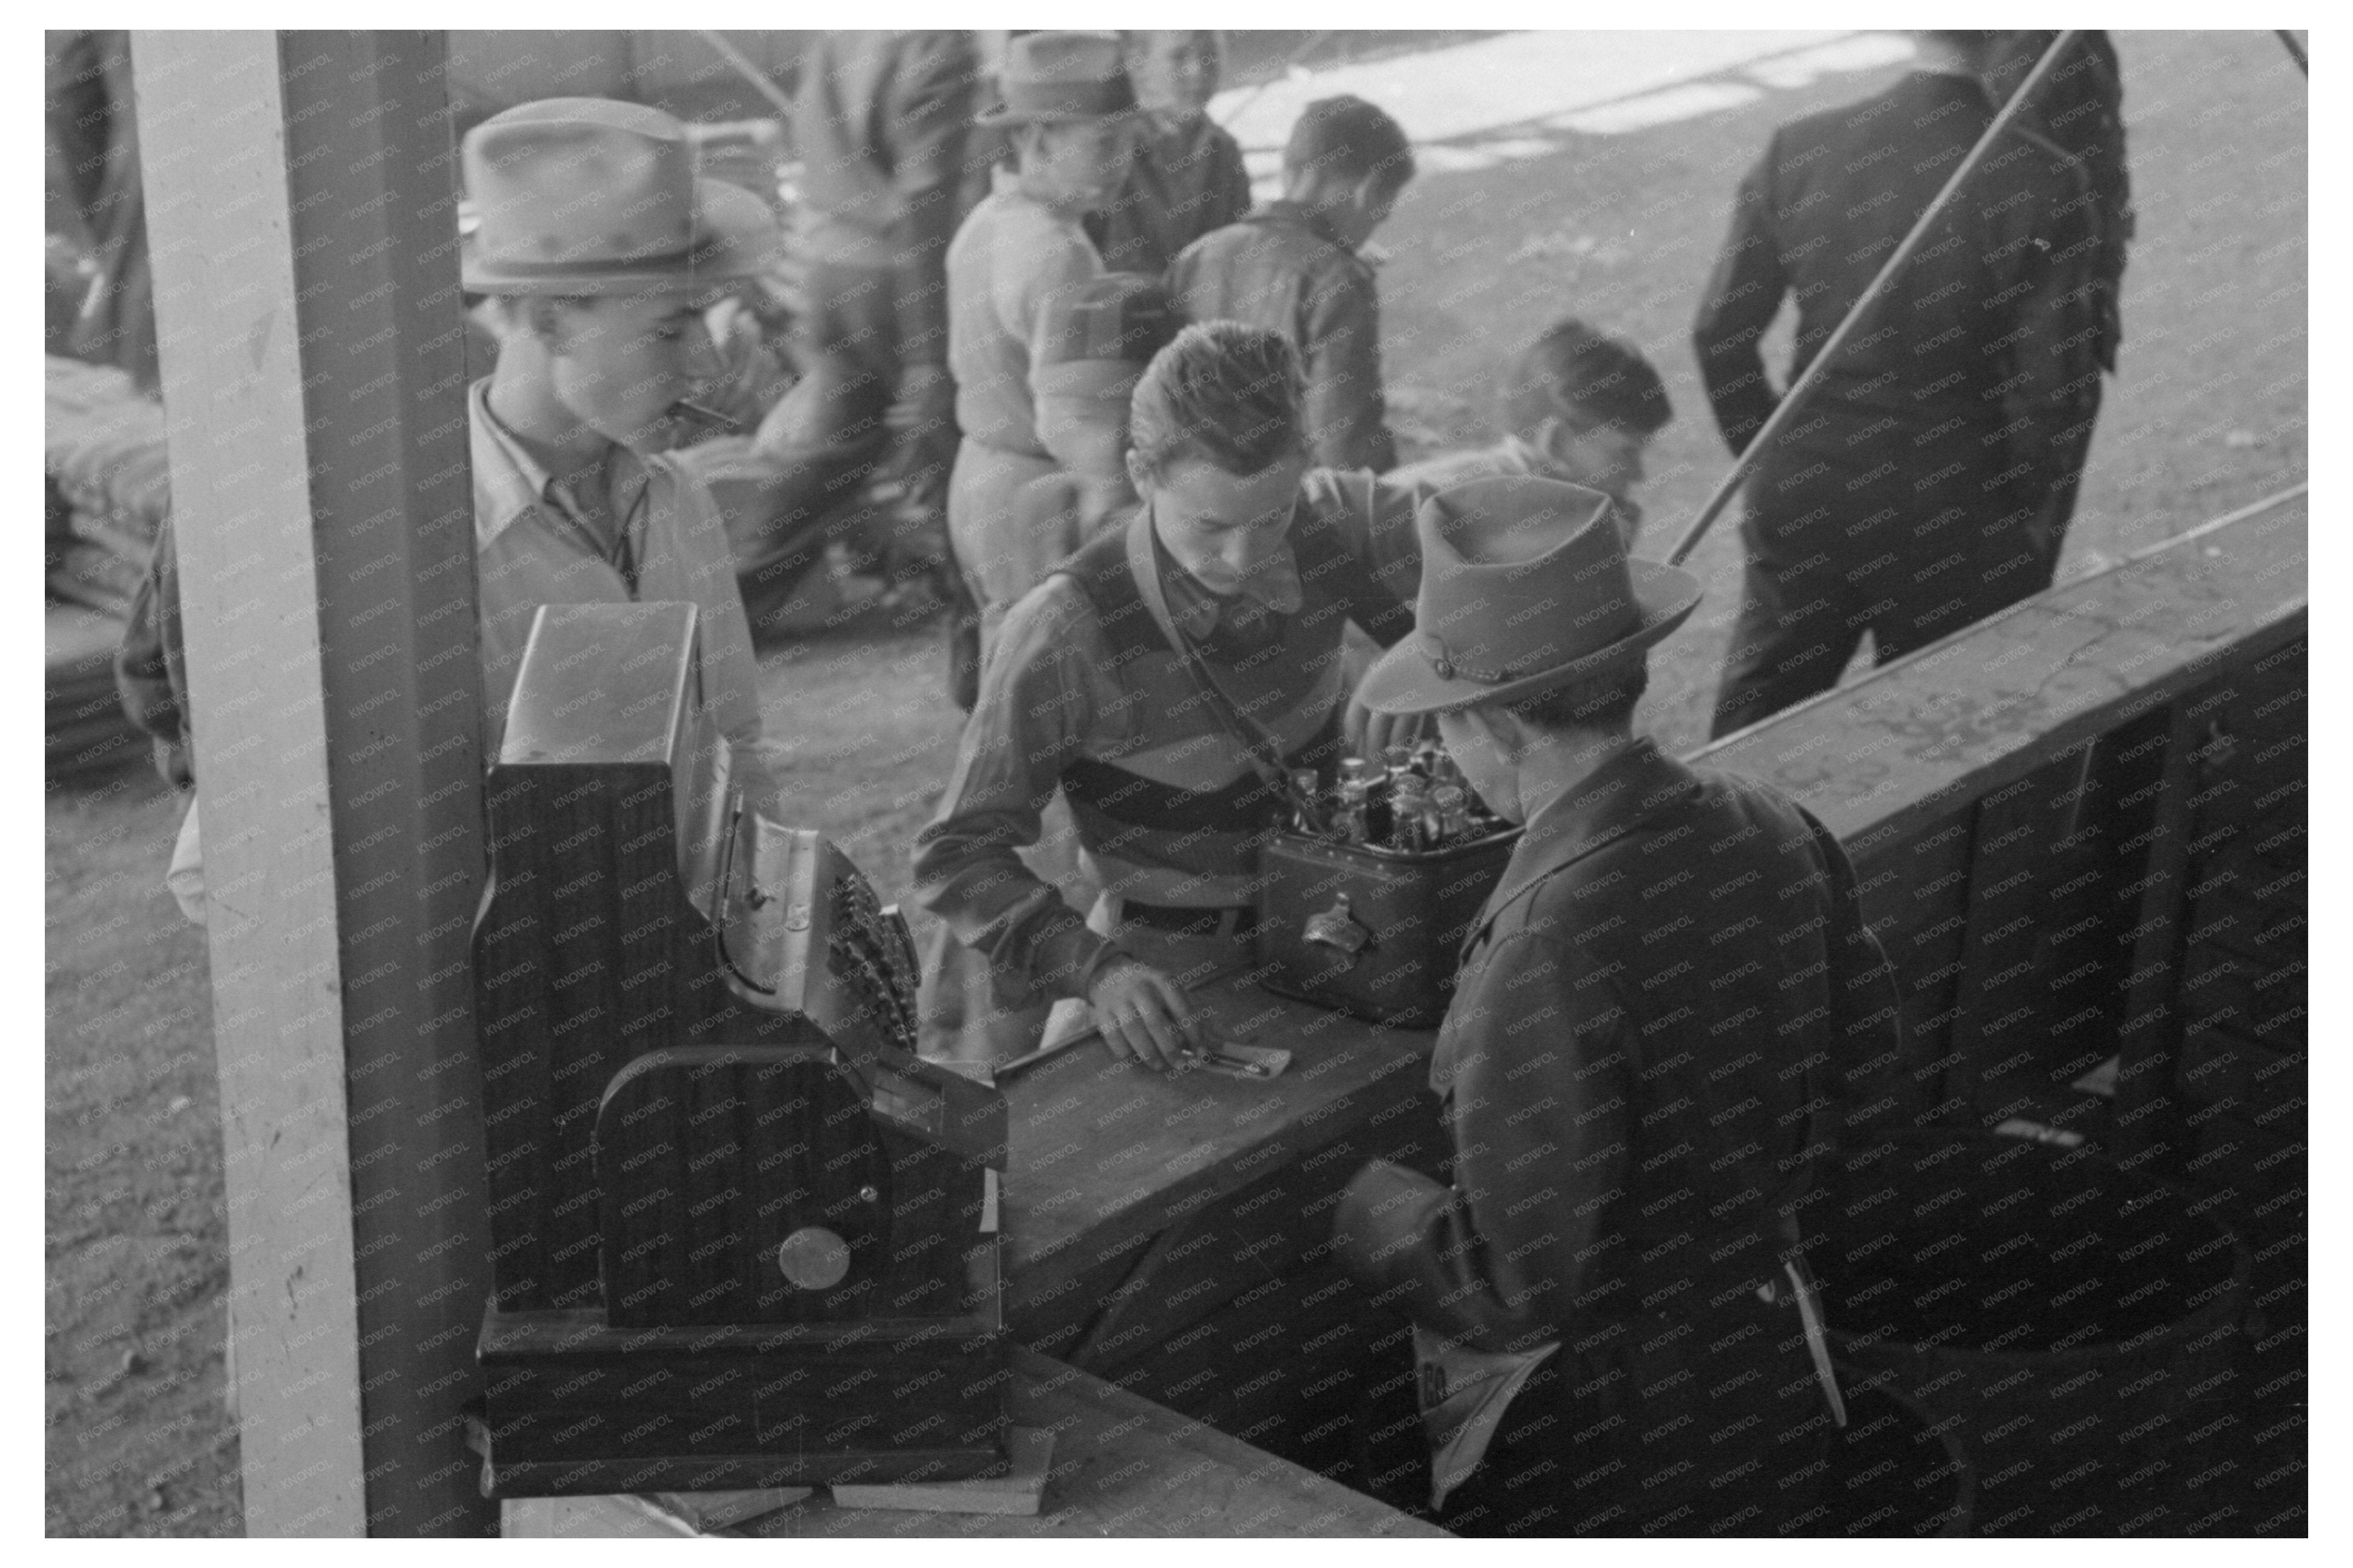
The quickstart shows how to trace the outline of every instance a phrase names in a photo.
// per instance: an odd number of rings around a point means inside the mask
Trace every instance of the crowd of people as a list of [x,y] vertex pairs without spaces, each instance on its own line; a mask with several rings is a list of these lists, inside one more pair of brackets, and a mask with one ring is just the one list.
[[[1490,808],[1525,829],[1472,936],[1430,1073],[1460,1153],[1451,1182],[1377,1164],[1338,1209],[1339,1248],[1359,1277],[1410,1312],[1439,1386],[1509,1405],[1439,1456],[1449,1526],[1482,1532],[1664,1519],[1699,1529],[1803,1465],[1828,1398],[1799,1323],[1818,1307],[1791,1247],[1841,1065],[1889,1048],[1898,1026],[1892,973],[1865,925],[1841,848],[1799,805],[1758,784],[1673,762],[1634,730],[1649,651],[1693,614],[1697,580],[1638,554],[1644,448],[1674,415],[1658,371],[1628,342],[1567,310],[1497,371],[1500,439],[1398,468],[1385,406],[1377,273],[1360,253],[1416,174],[1410,139],[1379,106],[1348,96],[1309,104],[1283,148],[1277,197],[1251,209],[1240,149],[1204,112],[1219,80],[1216,33],[1018,34],[990,69],[963,33],[826,33],[807,53],[793,120],[802,200],[790,247],[800,382],[776,400],[748,394],[757,333],[712,332],[714,298],[770,274],[786,240],[759,200],[697,174],[682,126],[657,110],[603,100],[545,100],[497,113],[465,135],[465,278],[495,356],[470,394],[488,756],[533,611],[544,603],[685,598],[700,606],[704,685],[754,803],[789,819],[754,699],[754,637],[778,594],[776,563],[887,464],[915,495],[944,496],[944,531],[891,533],[902,559],[949,558],[968,644],[958,693],[970,716],[935,816],[913,845],[916,900],[938,921],[920,1009],[926,1054],[985,1065],[1089,1019],[1114,1052],[1166,1070],[1219,1040],[1191,986],[1249,958],[1255,849],[1282,821],[1285,779],[1433,729]],[[2116,336],[2114,297],[2128,224],[2113,54],[2094,33],[2053,73],[2050,105],[2018,126],[1757,469],[1742,521],[1746,578],[1714,726],[1727,734],[1832,685],[1867,631],[1885,661],[2048,584]],[[2050,37],[1936,32],[1885,91],[1785,125],[1745,179],[1694,333],[1711,409],[1731,451],[1744,451]],[[763,504],[724,516],[698,465],[712,417],[744,427],[726,451],[770,464]],[[1776,382],[1759,342],[1787,300],[1798,310],[1796,361]],[[187,908],[202,914],[194,812],[177,859]],[[1707,934],[1702,984],[1675,931]],[[1633,1450],[1647,1482],[1610,1482]]]

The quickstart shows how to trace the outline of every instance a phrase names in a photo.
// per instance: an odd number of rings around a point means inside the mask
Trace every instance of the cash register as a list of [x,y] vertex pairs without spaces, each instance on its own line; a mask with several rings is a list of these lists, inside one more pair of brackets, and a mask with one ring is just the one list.
[[996,1198],[1006,1155],[1006,1104],[997,1092],[915,1057],[915,953],[905,924],[833,844],[750,810],[728,779],[726,747],[702,700],[694,607],[654,603],[543,606],[534,623],[487,785],[491,872],[473,941],[493,1285],[478,1345],[485,1388],[472,1431],[492,1498],[963,1479],[1005,1473],[1009,1344],[1000,1319]]

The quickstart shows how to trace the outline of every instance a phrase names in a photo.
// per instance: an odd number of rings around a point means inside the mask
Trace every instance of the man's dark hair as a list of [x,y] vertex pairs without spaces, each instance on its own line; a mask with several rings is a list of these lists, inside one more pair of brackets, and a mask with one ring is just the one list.
[[1309,103],[1296,120],[1282,156],[1285,176],[1313,174],[1352,184],[1373,175],[1390,189],[1400,187],[1416,173],[1409,142],[1401,126],[1379,107],[1354,95],[1339,95]]
[[1504,413],[1513,433],[1530,436],[1546,416],[1577,412],[1638,435],[1651,436],[1672,421],[1672,407],[1658,374],[1633,344],[1603,334],[1573,317],[1553,325],[1518,358],[1504,392]]
[[1635,708],[1647,689],[1647,661],[1638,661],[1633,667],[1594,679],[1572,681],[1509,705],[1507,710],[1538,731],[1559,732],[1573,730],[1630,731]]
[[1181,458],[1196,458],[1236,476],[1250,476],[1304,449],[1302,425],[1303,374],[1296,351],[1282,332],[1229,321],[1189,324],[1153,357],[1134,389],[1131,401],[1130,446],[1148,471],[1158,475]]

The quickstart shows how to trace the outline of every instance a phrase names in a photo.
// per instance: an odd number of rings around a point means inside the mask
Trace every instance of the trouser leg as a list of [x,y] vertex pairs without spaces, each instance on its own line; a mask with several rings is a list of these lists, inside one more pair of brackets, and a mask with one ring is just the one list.
[[1742,523],[1746,553],[1742,605],[1736,622],[1713,717],[1710,738],[1722,738],[1833,686],[1859,643],[1864,626],[1849,614],[1850,600],[1838,575],[1817,565],[1799,566],[1792,552],[1776,543],[1752,516]]
[[2056,556],[2042,534],[2055,497],[2048,492],[2028,495],[2006,487],[1989,495],[1975,475],[1964,475],[1971,485],[1913,522],[1902,552],[1911,570],[1887,574],[1872,617],[1876,662],[1885,664],[1962,630],[2031,596],[2048,584]]
[[952,542],[949,550],[947,647],[949,693],[954,703],[967,715],[976,705],[980,667],[980,608],[972,595],[967,577],[955,559]]
[[857,505],[865,484],[890,447],[885,421],[897,378],[895,320],[891,316],[887,272],[821,263],[809,269],[810,312],[800,335],[805,378],[787,395],[786,443],[782,458],[756,480],[715,482],[729,526],[746,609],[755,630],[788,599],[799,582],[837,540],[876,554],[886,542],[887,523]]
[[726,525],[748,621],[755,635],[762,633],[835,541],[854,542],[863,524],[853,501],[872,462],[871,454],[831,448],[793,458],[754,478],[714,477],[710,485]]
[[2050,489],[2029,533],[2029,544],[2036,555],[2034,593],[2049,586],[2053,580],[2078,500],[2101,401],[2101,387],[2095,379],[2065,426],[2051,438]]

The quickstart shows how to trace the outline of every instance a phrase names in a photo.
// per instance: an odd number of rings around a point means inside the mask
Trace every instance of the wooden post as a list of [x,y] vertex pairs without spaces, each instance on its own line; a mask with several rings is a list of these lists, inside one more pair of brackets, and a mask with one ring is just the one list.
[[476,1383],[472,1346],[486,1292],[487,1249],[468,943],[480,879],[479,717],[470,498],[443,34],[138,32],[134,47],[203,828],[231,1246],[230,1305],[248,1534],[481,1534],[491,1528],[458,1411]]

